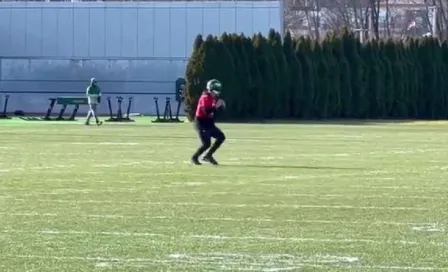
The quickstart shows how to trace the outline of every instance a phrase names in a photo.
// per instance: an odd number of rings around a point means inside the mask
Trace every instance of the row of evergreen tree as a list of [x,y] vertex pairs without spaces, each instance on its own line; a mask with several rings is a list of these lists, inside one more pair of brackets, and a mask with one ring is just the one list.
[[186,69],[186,78],[187,82],[186,97],[187,115],[192,116],[199,96],[208,80],[214,78],[223,82],[223,95],[228,107],[223,116],[229,119],[257,119],[290,118],[312,119],[325,118],[414,118],[437,119],[448,117],[448,86],[444,83],[448,76],[448,45],[432,38],[412,39],[396,41],[390,40],[374,40],[361,44],[354,34],[346,30],[329,34],[320,42],[304,37],[293,39],[288,32],[283,40],[278,32],[271,30],[267,38],[260,34],[249,37],[242,35],[224,33],[220,38],[210,35],[204,40],[200,34],[195,40],[193,52]]

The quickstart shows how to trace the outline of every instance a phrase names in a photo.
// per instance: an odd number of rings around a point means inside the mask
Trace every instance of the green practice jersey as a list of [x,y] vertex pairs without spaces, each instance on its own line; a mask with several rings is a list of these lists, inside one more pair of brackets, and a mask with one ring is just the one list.
[[86,91],[86,95],[88,98],[89,104],[98,104],[99,102],[99,97],[101,97],[101,89],[96,85],[93,84],[89,85]]

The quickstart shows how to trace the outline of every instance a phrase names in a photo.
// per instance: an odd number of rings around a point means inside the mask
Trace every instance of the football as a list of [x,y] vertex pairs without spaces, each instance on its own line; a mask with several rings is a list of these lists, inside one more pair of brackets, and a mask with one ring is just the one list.
[[222,99],[218,99],[217,103],[217,107],[220,108],[226,108],[226,105],[224,100]]

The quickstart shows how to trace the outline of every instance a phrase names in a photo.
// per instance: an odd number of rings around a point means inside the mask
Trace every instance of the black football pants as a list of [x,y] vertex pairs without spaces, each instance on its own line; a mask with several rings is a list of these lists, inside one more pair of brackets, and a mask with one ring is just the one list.
[[[208,149],[209,149],[205,156],[206,157],[211,157],[222,144],[226,139],[224,134],[215,124],[212,120],[195,120],[195,128],[201,141],[201,145],[193,156],[193,157],[197,158]],[[211,138],[215,138],[215,142],[211,145]]]

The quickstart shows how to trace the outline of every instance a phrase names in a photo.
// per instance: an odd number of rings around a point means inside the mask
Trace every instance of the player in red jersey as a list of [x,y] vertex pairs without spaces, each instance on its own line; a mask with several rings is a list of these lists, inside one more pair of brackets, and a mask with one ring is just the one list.
[[[202,144],[194,154],[191,159],[192,163],[200,166],[199,158],[208,148],[208,151],[203,158],[203,160],[217,166],[218,162],[214,159],[213,155],[225,140],[225,135],[215,124],[214,116],[217,109],[224,107],[225,109],[225,102],[217,97],[222,89],[221,83],[217,79],[213,79],[207,82],[207,87],[199,99],[195,115],[195,128],[198,134]],[[216,138],[215,142],[211,145],[211,138]]]

